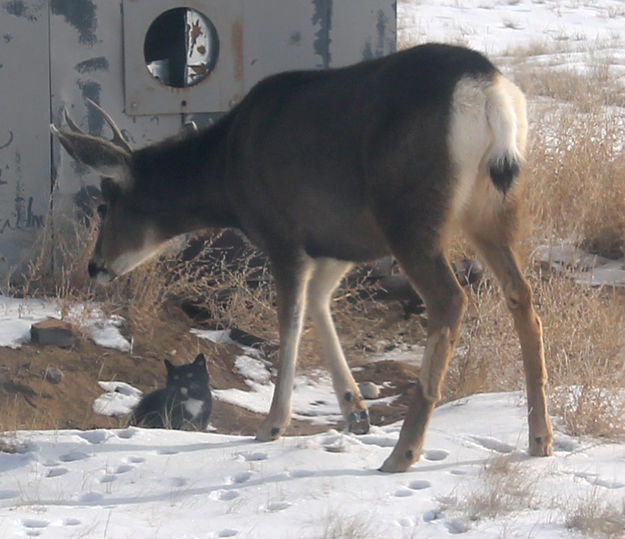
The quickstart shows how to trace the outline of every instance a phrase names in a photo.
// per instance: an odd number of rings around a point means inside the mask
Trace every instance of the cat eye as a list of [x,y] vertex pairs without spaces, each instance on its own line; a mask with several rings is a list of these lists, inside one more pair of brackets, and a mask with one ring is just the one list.
[[187,376],[187,378],[193,378],[193,373],[188,373]]

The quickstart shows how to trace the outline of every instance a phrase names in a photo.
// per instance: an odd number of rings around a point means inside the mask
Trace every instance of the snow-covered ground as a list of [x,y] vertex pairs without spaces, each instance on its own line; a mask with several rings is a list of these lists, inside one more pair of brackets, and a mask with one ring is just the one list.
[[[523,397],[517,393],[481,394],[439,407],[435,412],[421,461],[405,474],[386,474],[376,471],[397,439],[400,424],[374,429],[365,437],[331,431],[317,435],[285,438],[273,443],[258,443],[247,437],[129,428],[120,430],[19,432],[11,440],[21,450],[13,454],[0,453],[0,537],[12,538],[39,535],[43,537],[180,538],[198,537],[309,538],[335,537],[436,538],[456,534],[477,538],[520,537],[554,538],[574,536],[564,525],[580,506],[587,507],[589,500],[621,510],[625,486],[625,446],[576,441],[557,431],[554,458],[528,458],[524,452],[527,435]],[[490,506],[481,507],[480,497],[488,498],[491,492],[506,503],[495,517],[473,519],[494,509]],[[489,464],[496,471],[484,471]]]
[[[435,538],[458,534],[474,538],[517,537],[556,538],[582,536],[567,526],[582,509],[596,517],[595,530],[607,519],[625,510],[625,445],[570,438],[555,424],[555,456],[541,459],[526,457],[527,432],[524,396],[520,392],[477,395],[438,407],[429,429],[422,458],[406,474],[388,475],[377,471],[397,439],[400,423],[374,429],[364,437],[330,431],[316,435],[285,438],[273,443],[257,443],[250,437],[139,429],[80,431],[24,431],[0,436],[0,460],[0,538],[28,537],[193,538],[226,537],[274,538],[371,537],[394,538]],[[398,2],[400,39],[461,42],[501,59],[517,47],[555,46],[559,52],[532,61],[584,69],[590,48],[616,75],[625,77],[625,3],[621,0],[418,0]],[[0,346],[17,347],[29,340],[30,325],[49,316],[59,318],[62,310],[52,303],[0,297]],[[272,389],[263,358],[245,349],[234,365],[248,380],[251,391],[215,391],[215,398],[233,401],[257,411],[267,411]],[[297,378],[294,401],[295,414],[330,423],[339,415],[327,375]],[[108,320],[91,307],[79,306],[69,310],[78,326],[99,344],[129,350],[130,344],[118,333],[119,320]],[[581,282],[617,284],[625,267],[610,268],[608,279],[593,271],[599,262],[581,263],[582,253],[544,248],[536,256],[586,274],[575,275]],[[129,407],[139,395],[126,385],[112,397],[112,386],[104,382],[101,413],[110,405]],[[225,339],[223,334],[197,333],[198,338]]]

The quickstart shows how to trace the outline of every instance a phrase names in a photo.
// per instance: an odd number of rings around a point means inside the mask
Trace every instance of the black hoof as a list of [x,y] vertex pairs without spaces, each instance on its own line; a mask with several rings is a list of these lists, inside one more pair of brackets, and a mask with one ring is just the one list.
[[349,432],[360,435],[369,433],[370,426],[369,415],[367,410],[362,410],[362,411],[349,413],[348,421],[348,428]]

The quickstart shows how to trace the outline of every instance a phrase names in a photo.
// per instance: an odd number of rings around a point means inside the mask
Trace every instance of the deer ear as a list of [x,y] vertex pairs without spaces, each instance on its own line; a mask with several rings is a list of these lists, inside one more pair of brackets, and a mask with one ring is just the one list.
[[59,140],[62,145],[72,157],[100,174],[111,178],[119,183],[128,177],[128,171],[131,153],[107,140],[83,133],[71,132],[57,129],[54,125],[50,125],[52,132]]

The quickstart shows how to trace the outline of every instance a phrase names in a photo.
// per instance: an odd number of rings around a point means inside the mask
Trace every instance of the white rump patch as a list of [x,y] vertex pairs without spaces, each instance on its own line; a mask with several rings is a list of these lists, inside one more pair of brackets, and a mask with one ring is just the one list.
[[482,170],[484,157],[491,144],[492,136],[487,120],[486,111],[487,102],[486,93],[491,82],[485,79],[478,79],[471,77],[465,77],[457,83],[453,96],[451,111],[450,130],[448,136],[450,155],[457,182],[456,190],[452,205],[453,218],[457,216],[466,208],[475,189],[477,179]]
[[453,217],[457,217],[467,208],[480,180],[488,181],[487,190],[491,185],[487,162],[508,159],[513,161],[522,162],[526,142],[527,128],[525,99],[521,91],[511,82],[499,74],[492,80],[468,76],[463,78],[457,84],[453,95],[452,110],[448,139],[452,164],[457,182],[456,191],[452,206]]

